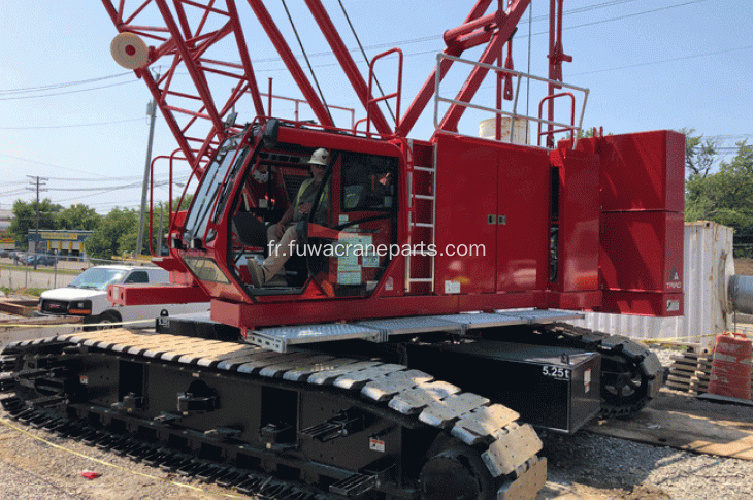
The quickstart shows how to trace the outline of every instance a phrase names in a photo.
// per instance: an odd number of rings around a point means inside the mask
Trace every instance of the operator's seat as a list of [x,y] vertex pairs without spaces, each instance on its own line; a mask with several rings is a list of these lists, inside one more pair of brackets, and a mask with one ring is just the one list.
[[258,218],[253,212],[239,211],[232,218],[233,229],[239,240],[242,244],[247,246],[264,248],[267,243],[267,226],[262,222]]
[[[265,254],[267,250],[267,227],[253,212],[239,211],[232,218],[233,230],[241,244],[249,247],[260,248]],[[289,286],[298,287],[302,286],[307,276],[307,271],[306,260],[303,256],[293,255],[284,267],[285,280],[271,281],[265,286],[270,287]],[[244,265],[239,271],[244,282],[251,283],[251,277]]]

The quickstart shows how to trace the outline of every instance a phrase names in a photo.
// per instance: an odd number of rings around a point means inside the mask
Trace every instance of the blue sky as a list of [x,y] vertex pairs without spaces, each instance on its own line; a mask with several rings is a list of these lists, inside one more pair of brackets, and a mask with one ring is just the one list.
[[[2,0],[0,40],[0,174],[0,209],[9,209],[15,199],[33,200],[29,175],[47,177],[43,196],[63,205],[84,203],[104,214],[113,207],[138,207],[149,126],[144,108],[151,97],[142,82],[111,59],[108,46],[116,32],[99,0],[34,2],[33,11],[17,2]],[[661,129],[693,128],[706,136],[718,138],[722,146],[734,146],[735,140],[753,140],[753,5],[750,0],[565,0],[563,50],[574,59],[563,67],[564,81],[590,90],[583,124],[612,134]],[[474,2],[453,0],[342,0],[369,58],[391,46],[400,46],[405,54],[402,110],[411,101],[435,63],[434,54],[443,49],[442,32],[460,24]],[[357,118],[364,115],[301,0],[286,0],[329,103],[356,108]],[[252,58],[263,86],[271,76],[275,95],[300,96],[244,1],[237,0]],[[514,42],[515,69],[527,72],[529,39],[531,52],[530,73],[546,76],[547,0],[533,0],[529,35],[529,13],[525,13]],[[336,0],[323,0],[348,47],[358,47]],[[163,120],[158,119],[153,155],[170,154],[176,145]],[[296,54],[301,53],[278,0],[267,5]],[[431,106],[409,136],[427,139],[432,131]],[[378,75],[388,92],[395,78],[389,61]],[[483,116],[470,115],[460,126],[473,133]],[[238,103],[241,122],[253,119],[250,105]],[[450,94],[460,77],[452,73],[445,84]],[[168,199],[166,188],[156,190],[158,202]],[[290,107],[275,103],[274,114],[284,114]],[[482,96],[493,88],[491,81],[482,87]],[[476,60],[478,52],[468,51],[464,56]],[[164,164],[156,177],[167,177]],[[188,177],[185,168],[177,177]],[[531,103],[539,102],[532,92]]]

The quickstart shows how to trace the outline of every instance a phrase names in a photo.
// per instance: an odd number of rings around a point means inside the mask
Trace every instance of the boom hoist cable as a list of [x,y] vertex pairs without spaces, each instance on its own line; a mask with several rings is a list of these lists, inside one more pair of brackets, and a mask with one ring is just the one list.
[[281,0],[283,5],[300,48],[307,66],[313,78],[317,88],[317,90],[322,101],[325,109],[330,118],[330,122],[334,123],[327,103],[317,77],[311,65],[291,15],[285,0]]
[[[337,0],[352,32],[355,38],[365,62],[369,67],[369,61],[362,44],[361,43],[356,31],[344,6],[341,0]],[[374,79],[377,85],[383,98],[385,95],[384,90],[375,74]],[[396,119],[395,115],[388,101],[384,101],[387,107],[393,120],[397,120]]]

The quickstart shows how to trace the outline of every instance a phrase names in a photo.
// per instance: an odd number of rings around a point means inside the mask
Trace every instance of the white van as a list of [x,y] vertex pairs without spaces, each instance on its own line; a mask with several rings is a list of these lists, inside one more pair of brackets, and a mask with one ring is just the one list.
[[170,274],[162,268],[119,265],[93,266],[78,276],[66,287],[43,292],[40,296],[38,315],[64,315],[85,316],[84,323],[130,323],[143,320],[150,322],[139,326],[149,326],[154,324],[154,320],[165,310],[170,315],[205,311],[209,310],[209,302],[181,304],[156,304],[129,306],[112,304],[107,297],[108,285],[116,283],[168,283]]

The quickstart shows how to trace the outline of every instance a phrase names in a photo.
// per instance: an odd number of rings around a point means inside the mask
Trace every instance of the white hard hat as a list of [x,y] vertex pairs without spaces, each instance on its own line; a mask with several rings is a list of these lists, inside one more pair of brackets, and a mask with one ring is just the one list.
[[314,165],[327,166],[329,157],[329,154],[326,148],[319,148],[315,150],[308,162],[309,165],[314,164]]

